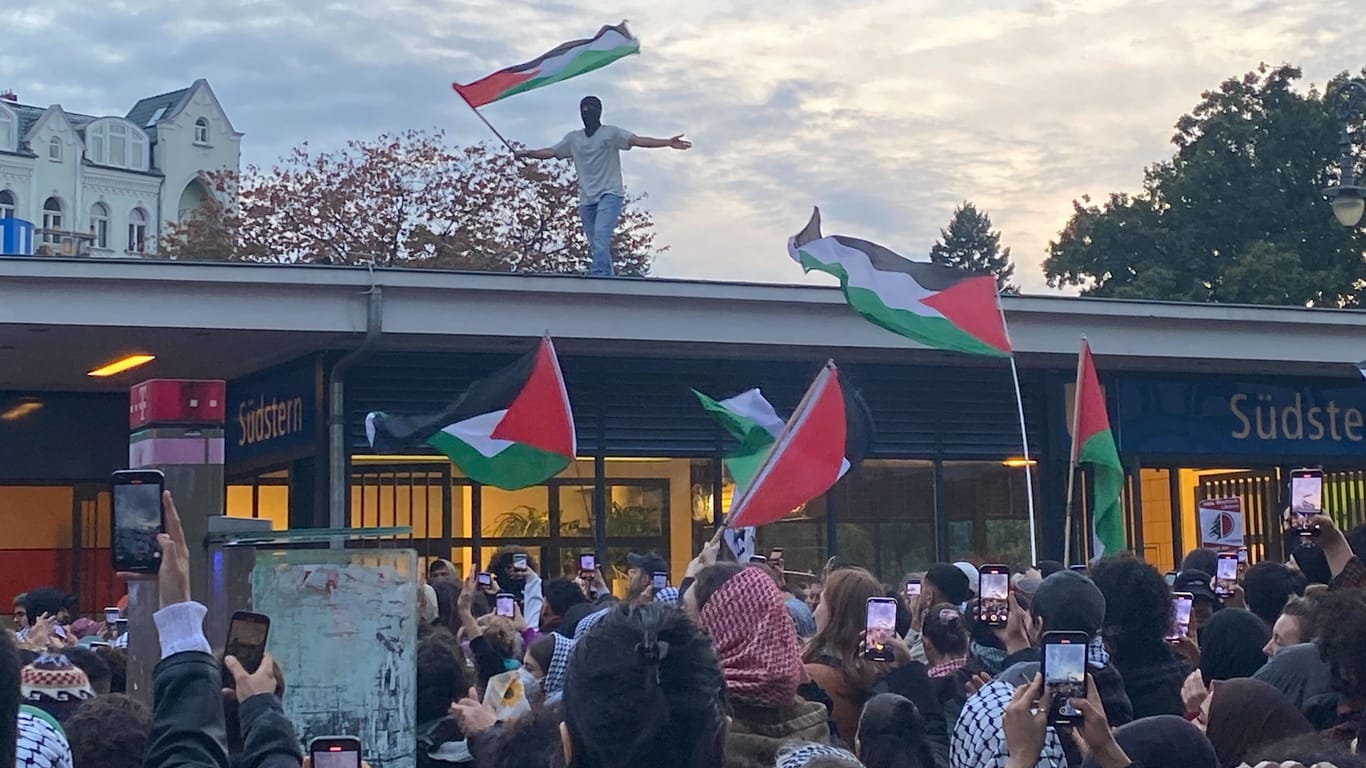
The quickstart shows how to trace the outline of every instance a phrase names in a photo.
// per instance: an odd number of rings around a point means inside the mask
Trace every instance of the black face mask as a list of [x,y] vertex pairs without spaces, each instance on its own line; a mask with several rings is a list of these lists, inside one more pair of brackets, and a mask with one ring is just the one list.
[[599,99],[590,96],[585,98],[581,101],[580,108],[581,115],[585,128],[585,132],[587,136],[592,136],[601,126],[602,105]]

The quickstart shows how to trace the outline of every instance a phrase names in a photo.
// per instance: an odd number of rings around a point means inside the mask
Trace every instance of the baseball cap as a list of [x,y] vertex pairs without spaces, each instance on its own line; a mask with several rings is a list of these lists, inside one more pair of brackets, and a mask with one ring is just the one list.
[[630,553],[628,556],[628,565],[632,568],[637,568],[646,572],[669,572],[669,567],[667,561],[655,552],[649,552],[644,554]]
[[1218,596],[1214,593],[1211,587],[1212,577],[1207,573],[1200,570],[1190,569],[1179,572],[1172,587],[1172,592],[1184,592],[1189,593],[1195,598],[1202,598],[1213,602],[1217,607],[1223,603]]
[[1060,631],[1083,632],[1093,636],[1100,630],[1106,613],[1106,602],[1103,594],[1089,577],[1069,570],[1063,570],[1055,573],[1043,580],[1034,592],[1031,610],[1032,615],[1043,619],[1046,631]]

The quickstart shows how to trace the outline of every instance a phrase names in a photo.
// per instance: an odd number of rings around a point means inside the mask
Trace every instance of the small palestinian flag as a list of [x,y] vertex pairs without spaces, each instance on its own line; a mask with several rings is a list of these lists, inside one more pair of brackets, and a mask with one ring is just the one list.
[[866,405],[857,393],[843,386],[836,366],[831,361],[822,369],[762,463],[753,479],[733,500],[726,522],[728,528],[764,525],[781,519],[808,502],[826,492],[864,457],[872,442],[873,424]]
[[740,445],[725,458],[725,465],[739,490],[743,490],[758,470],[765,456],[784,428],[784,422],[758,388],[754,388],[719,402],[694,390],[703,407]]
[[934,349],[1005,358],[1012,354],[998,302],[995,278],[923,262],[913,262],[878,244],[842,235],[821,236],[819,209],[815,210],[805,229],[789,240],[789,254],[807,271],[823,271],[838,278],[848,304],[868,321]]
[[473,109],[508,97],[568,79],[603,67],[630,54],[639,53],[639,42],[622,23],[615,26],[603,26],[593,38],[568,41],[531,61],[503,69],[469,84],[452,83],[453,87]]
[[471,480],[512,491],[541,483],[564,469],[576,456],[576,435],[570,405],[553,344],[548,336],[532,351],[512,365],[472,384],[454,403],[437,413],[415,416],[393,416],[374,411],[366,416],[366,430],[370,446],[378,452],[396,452],[423,441],[448,456]]
[[1110,426],[1103,392],[1100,387],[1089,346],[1083,337],[1079,356],[1074,403],[1072,464],[1087,463],[1092,464],[1094,491],[1092,506],[1092,559],[1120,553],[1127,548],[1121,500],[1124,481],[1124,471]]

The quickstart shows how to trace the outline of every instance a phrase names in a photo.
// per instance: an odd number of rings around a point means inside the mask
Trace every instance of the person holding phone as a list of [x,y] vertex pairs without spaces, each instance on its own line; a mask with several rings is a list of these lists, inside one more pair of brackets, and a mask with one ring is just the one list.
[[669,573],[668,562],[654,551],[642,554],[632,553],[628,555],[628,569],[627,602],[638,602],[643,598],[676,606],[679,601],[678,589],[666,586],[657,590],[653,588],[653,574],[658,573]]

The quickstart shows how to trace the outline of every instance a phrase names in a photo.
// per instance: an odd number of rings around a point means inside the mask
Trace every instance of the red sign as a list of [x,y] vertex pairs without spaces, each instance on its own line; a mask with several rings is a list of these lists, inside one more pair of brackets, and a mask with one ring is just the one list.
[[226,382],[219,380],[188,380],[154,379],[137,384],[130,391],[129,425],[132,430],[157,425],[222,425],[225,420]]

